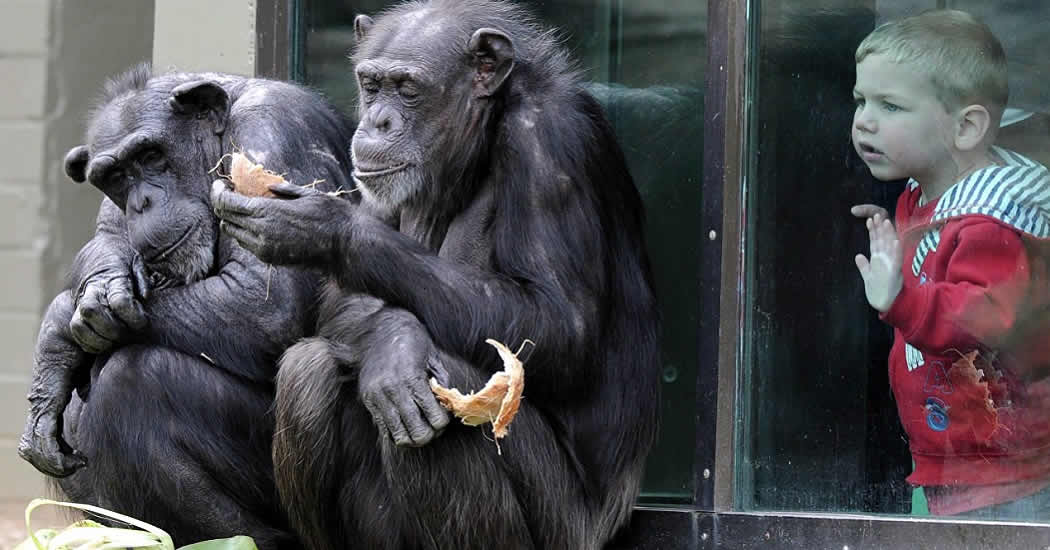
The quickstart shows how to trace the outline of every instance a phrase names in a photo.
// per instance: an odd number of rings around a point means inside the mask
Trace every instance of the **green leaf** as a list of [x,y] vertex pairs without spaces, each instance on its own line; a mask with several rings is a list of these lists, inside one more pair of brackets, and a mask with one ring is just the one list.
[[[57,529],[49,528],[45,528],[37,531],[34,535],[37,541],[46,547],[49,541],[55,537],[58,533]],[[34,540],[31,536],[14,548],[14,550],[37,550],[37,546],[34,542]]]
[[177,550],[258,550],[252,538],[245,536],[237,536],[232,538],[204,541],[181,547]]
[[[25,513],[26,530],[30,533],[29,550],[44,550],[53,543],[59,548],[67,547],[74,548],[146,548],[162,550],[173,550],[174,546],[169,535],[161,529],[136,519],[95,506],[42,499],[33,499],[27,507]],[[88,520],[79,521],[48,538],[54,539],[45,542],[40,540],[39,534],[47,530],[33,531],[31,525],[31,517],[33,510],[44,505],[51,505],[89,511],[142,529],[142,531],[128,529],[103,527],[96,522]]]

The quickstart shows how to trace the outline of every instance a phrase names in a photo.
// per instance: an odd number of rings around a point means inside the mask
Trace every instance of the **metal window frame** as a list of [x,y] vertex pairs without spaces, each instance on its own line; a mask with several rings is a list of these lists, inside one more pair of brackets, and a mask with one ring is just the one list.
[[[929,550],[1026,548],[1050,550],[1050,525],[1018,522],[996,522],[828,513],[742,512],[734,505],[734,471],[737,381],[739,369],[742,318],[747,296],[740,282],[745,269],[747,180],[751,159],[746,153],[752,130],[748,98],[756,78],[749,60],[757,35],[749,25],[759,0],[708,0],[708,60],[705,89],[702,228],[701,243],[700,299],[705,313],[696,327],[699,344],[693,505],[680,507],[637,507],[631,525],[611,547],[639,549],[708,549],[715,548],[754,549],[841,548],[921,548]],[[287,80],[293,76],[294,58],[300,54],[297,29],[305,0],[256,0],[256,75]]]
[[295,26],[299,22],[296,16],[299,3],[295,0],[256,0],[255,22],[256,38],[255,75],[259,77],[279,79],[290,79],[293,65]]

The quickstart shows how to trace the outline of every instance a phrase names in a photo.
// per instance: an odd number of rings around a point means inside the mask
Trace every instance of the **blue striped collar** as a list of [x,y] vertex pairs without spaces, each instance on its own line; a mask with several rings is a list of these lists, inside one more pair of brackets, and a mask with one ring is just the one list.
[[[1040,164],[1019,154],[995,146],[991,149],[1002,161],[1004,165],[992,165],[976,171],[947,190],[939,200],[929,224],[938,224],[960,216],[979,215],[992,217],[1013,228],[1039,238],[1050,238],[1050,172]],[[913,180],[909,180],[909,189],[914,190],[919,184]]]

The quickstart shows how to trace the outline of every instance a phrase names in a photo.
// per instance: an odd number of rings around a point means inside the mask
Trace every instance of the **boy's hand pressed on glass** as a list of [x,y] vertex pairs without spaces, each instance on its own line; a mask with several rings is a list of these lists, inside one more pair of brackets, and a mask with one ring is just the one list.
[[[872,217],[865,217],[870,243],[870,259],[859,253],[854,259],[864,282],[865,292],[869,304],[881,313],[888,311],[901,290],[903,279],[901,272],[903,257],[901,245],[892,223],[883,213],[875,212]],[[853,208],[855,214],[858,207]]]

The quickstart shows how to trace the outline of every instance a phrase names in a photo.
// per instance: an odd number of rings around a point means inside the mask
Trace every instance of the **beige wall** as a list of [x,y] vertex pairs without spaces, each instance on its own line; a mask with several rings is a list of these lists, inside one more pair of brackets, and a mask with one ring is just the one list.
[[93,232],[93,220],[100,198],[96,189],[71,183],[61,170],[64,153],[81,142],[87,114],[105,79],[140,61],[152,60],[158,69],[208,70],[253,75],[255,60],[255,2],[244,0],[216,2],[209,0],[0,0],[0,95],[0,230],[0,349],[5,350],[0,361],[0,502],[16,503],[44,494],[43,477],[17,456],[15,449],[25,421],[26,394],[32,367],[32,352],[42,313],[61,285],[73,256]]
[[225,72],[248,76],[254,76],[256,50],[255,33],[256,2],[252,0],[234,0],[217,2],[213,0],[156,0],[155,24],[155,40],[153,54],[154,67],[159,71],[177,70],[184,71],[206,71]]
[[99,199],[98,191],[73,185],[62,173],[61,160],[66,151],[81,141],[87,108],[106,77],[138,61],[151,59],[153,10],[150,0],[0,0],[0,81],[5,82],[0,91],[0,175],[0,272],[4,278],[0,290],[0,349],[6,350],[0,363],[0,498],[24,498],[43,495],[43,477],[16,456],[15,448],[25,422],[26,392],[32,367],[32,351],[41,314],[60,285],[74,253],[90,235]]

